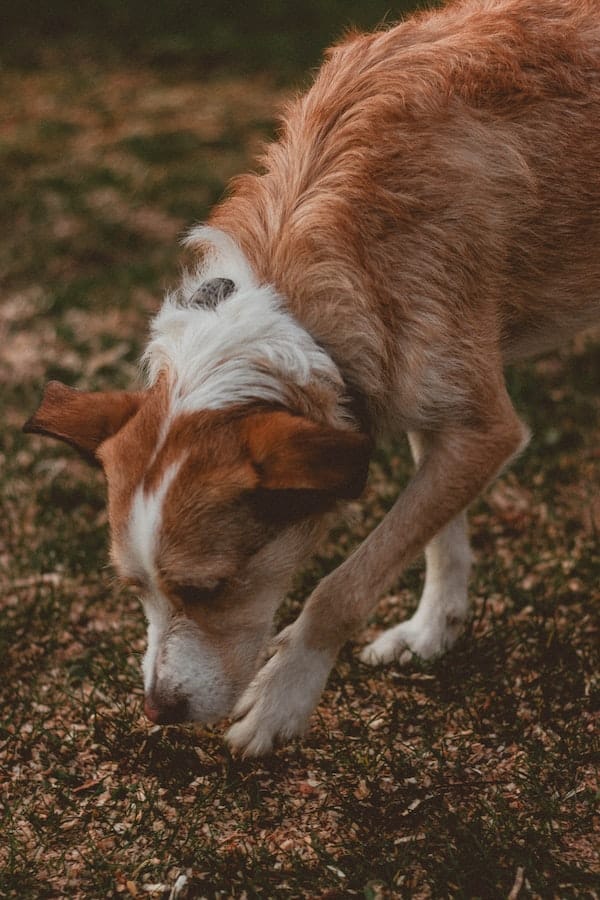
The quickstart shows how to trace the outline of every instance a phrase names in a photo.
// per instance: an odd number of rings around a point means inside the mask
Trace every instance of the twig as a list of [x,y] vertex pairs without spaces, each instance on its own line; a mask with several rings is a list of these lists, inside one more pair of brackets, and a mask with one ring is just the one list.
[[519,866],[517,869],[514,883],[512,888],[508,896],[507,900],[517,900],[519,894],[523,885],[524,879],[524,867]]

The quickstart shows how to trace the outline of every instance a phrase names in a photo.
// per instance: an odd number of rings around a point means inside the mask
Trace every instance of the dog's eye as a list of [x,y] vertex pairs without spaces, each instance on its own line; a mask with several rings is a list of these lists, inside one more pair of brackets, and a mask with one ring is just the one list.
[[208,604],[216,600],[223,588],[224,582],[221,580],[209,586],[204,586],[192,584],[179,584],[175,586],[174,592],[180,601],[186,605],[201,605]]

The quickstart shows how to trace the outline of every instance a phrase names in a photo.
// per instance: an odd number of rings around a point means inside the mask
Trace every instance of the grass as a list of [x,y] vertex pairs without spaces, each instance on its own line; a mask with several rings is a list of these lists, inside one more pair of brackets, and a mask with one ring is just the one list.
[[[372,671],[358,664],[353,647],[344,649],[306,739],[259,763],[234,760],[223,746],[220,729],[153,728],[143,719],[140,665],[145,629],[136,600],[116,587],[107,566],[107,528],[102,477],[64,449],[19,432],[49,376],[89,389],[131,386],[149,318],[184,259],[176,239],[191,222],[202,218],[232,175],[250,165],[286,92],[264,76],[199,81],[185,73],[97,60],[71,67],[56,61],[39,70],[3,72],[0,195],[2,298],[0,306],[1,522],[0,690],[3,713],[0,731],[0,896],[14,898],[79,897],[466,897],[598,897],[599,640],[600,560],[599,343],[583,341],[509,373],[510,393],[534,432],[530,448],[472,509],[471,526],[477,561],[472,583],[475,613],[467,634],[450,654],[430,665]],[[290,621],[316,580],[349,552],[387,510],[411,470],[405,446],[397,445],[378,452],[365,501],[333,533],[282,609],[281,622]],[[402,618],[415,606],[423,569],[415,565],[377,609],[366,634]]]

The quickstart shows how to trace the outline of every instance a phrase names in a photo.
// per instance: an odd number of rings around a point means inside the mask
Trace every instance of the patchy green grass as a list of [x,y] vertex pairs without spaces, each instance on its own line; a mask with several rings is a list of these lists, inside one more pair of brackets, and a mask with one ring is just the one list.
[[[600,521],[599,344],[585,341],[508,374],[511,392],[534,433],[531,447],[473,508],[472,535],[478,558],[472,584],[474,616],[467,635],[448,656],[428,666],[372,672],[359,664],[351,647],[343,652],[306,739],[262,762],[235,761],[223,746],[220,730],[151,727],[143,718],[140,664],[145,629],[136,600],[116,587],[107,568],[103,479],[65,449],[19,433],[48,376],[88,389],[132,384],[148,320],[182,261],[176,239],[191,222],[201,219],[234,173],[249,167],[283,95],[264,80],[173,81],[152,70],[89,66],[4,75],[0,106],[5,123],[0,145],[0,267],[4,274],[0,327],[2,525],[0,529],[2,716],[0,727],[0,896],[19,898],[144,896],[155,897],[508,897],[599,897],[598,773]],[[405,447],[379,451],[365,500],[333,534],[280,613],[288,622],[311,587],[379,521],[411,471]],[[367,633],[403,618],[416,603],[423,567],[414,566],[379,607]]]

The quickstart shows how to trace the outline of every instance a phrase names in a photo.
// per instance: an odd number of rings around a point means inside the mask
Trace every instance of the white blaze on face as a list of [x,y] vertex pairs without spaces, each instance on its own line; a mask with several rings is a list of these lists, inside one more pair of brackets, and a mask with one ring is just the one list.
[[181,465],[180,461],[170,466],[165,472],[157,488],[152,492],[147,492],[141,483],[135,493],[130,514],[128,539],[128,565],[134,571],[143,573],[145,582],[150,586],[142,600],[148,624],[147,639],[147,648],[143,662],[144,686],[147,694],[156,682],[156,675],[164,641],[173,613],[172,605],[161,593],[157,584],[155,558],[162,520],[162,508],[165,497]]
[[147,622],[147,646],[142,665],[145,691],[148,695],[157,682],[157,676],[159,668],[159,661],[164,654],[163,648],[172,616],[172,610],[170,602],[157,591],[152,594],[141,598]]
[[162,510],[165,497],[184,460],[180,460],[166,469],[156,490],[147,493],[142,482],[138,488],[133,499],[129,522],[128,545],[128,562],[130,568],[143,574],[146,578],[150,577],[152,585],[156,585],[156,552],[162,521]]
[[159,589],[156,567],[156,555],[162,524],[162,511],[168,491],[181,466],[181,460],[166,470],[157,488],[150,493],[141,485],[136,491],[130,513],[126,562],[129,570],[141,574],[148,587],[141,599],[148,624],[147,647],[142,666],[146,694],[153,692],[159,700],[162,696],[167,701],[174,696],[185,697],[189,706],[189,718],[208,722],[226,714],[232,701],[231,689],[225,677],[218,650],[213,647],[194,622],[185,616],[177,615],[170,601]]

